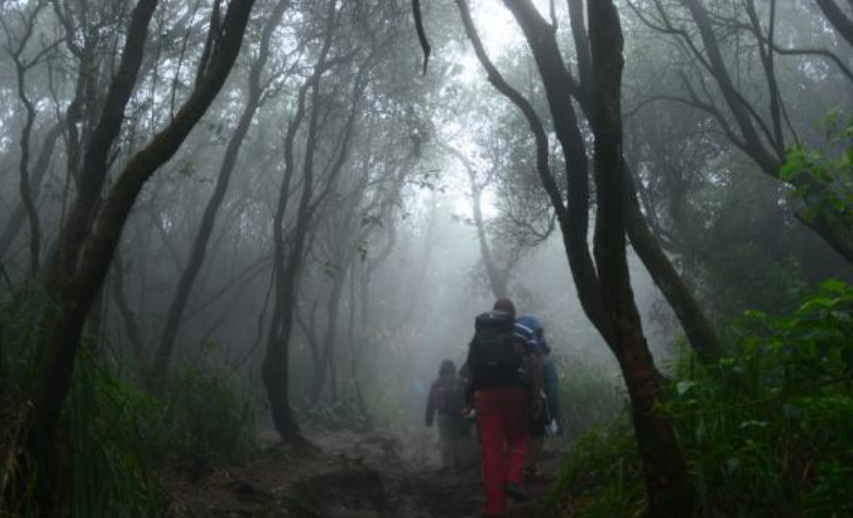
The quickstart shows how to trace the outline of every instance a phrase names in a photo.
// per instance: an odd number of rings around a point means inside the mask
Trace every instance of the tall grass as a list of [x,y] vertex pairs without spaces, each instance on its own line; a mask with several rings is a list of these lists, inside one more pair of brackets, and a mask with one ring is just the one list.
[[123,379],[117,369],[85,348],[76,370],[73,384],[63,415],[63,427],[68,465],[68,511],[71,516],[122,517],[158,516],[163,514],[164,506],[159,468],[163,463],[168,442],[167,429],[162,424],[162,403],[141,391]]
[[610,424],[624,410],[624,385],[616,373],[601,366],[576,359],[567,363],[560,371],[560,408],[564,437],[569,443],[573,443],[589,431]]
[[214,467],[228,465],[245,461],[254,451],[256,430],[254,418],[255,413],[247,391],[238,390],[224,379],[194,368],[183,367],[171,380],[163,405],[162,425],[170,442],[166,449],[171,466],[191,478],[196,478],[204,474]]
[[[57,513],[78,517],[156,517],[165,515],[166,501],[163,481],[169,473],[197,477],[214,467],[245,460],[254,446],[254,424],[247,397],[243,397],[228,384],[204,372],[187,368],[175,376],[165,396],[155,397],[139,389],[120,365],[98,353],[87,340],[82,346],[62,418],[56,460],[61,475],[62,507]],[[14,453],[23,447],[27,419],[29,382],[33,377],[39,354],[42,336],[34,323],[49,303],[37,295],[22,292],[5,294],[6,300],[0,300],[0,327],[2,334],[0,377],[3,382],[0,407],[0,490],[0,516],[34,516],[38,513],[31,490],[38,482],[39,470],[24,470],[15,463],[22,458]],[[21,480],[22,473],[28,473],[29,480]]]
[[[853,397],[853,288],[837,283],[828,283],[791,315],[781,318],[755,313],[748,316],[730,332],[731,355],[711,367],[701,367],[687,357],[676,365],[676,379],[668,385],[668,406],[659,410],[671,416],[686,456],[698,506],[695,517],[804,517],[829,518],[853,516]],[[577,518],[606,516],[615,518],[635,516],[643,510],[642,479],[633,435],[624,419],[620,424],[582,439],[569,458],[542,515]]]

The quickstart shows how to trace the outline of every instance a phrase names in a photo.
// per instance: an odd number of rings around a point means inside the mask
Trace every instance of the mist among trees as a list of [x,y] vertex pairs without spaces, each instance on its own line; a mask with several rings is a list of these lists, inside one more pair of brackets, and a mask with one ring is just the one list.
[[430,386],[444,359],[463,367],[478,316],[507,296],[521,314],[540,318],[559,374],[560,434],[547,439],[540,464],[548,480],[530,487],[531,502],[510,508],[510,517],[840,517],[853,515],[853,50],[853,1],[838,0],[0,0],[0,516],[173,516],[481,516],[482,492],[476,428],[470,421],[471,464],[464,470],[436,474],[436,438],[422,421]]

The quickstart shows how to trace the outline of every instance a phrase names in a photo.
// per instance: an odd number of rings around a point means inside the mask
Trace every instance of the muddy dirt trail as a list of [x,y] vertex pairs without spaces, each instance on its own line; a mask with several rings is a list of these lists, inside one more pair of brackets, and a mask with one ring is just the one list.
[[[348,432],[318,432],[310,437],[313,445],[299,448],[276,446],[267,447],[258,460],[246,467],[218,471],[195,483],[177,480],[172,483],[170,518],[429,518],[479,518],[482,513],[482,486],[479,466],[475,465],[460,473],[439,472],[434,468],[416,468],[406,458],[406,441],[389,435]],[[547,494],[547,484],[528,485],[532,500],[529,504],[512,506],[509,518],[532,518],[537,505]],[[559,466],[560,452],[552,449],[546,452],[540,467],[546,475],[554,476]]]

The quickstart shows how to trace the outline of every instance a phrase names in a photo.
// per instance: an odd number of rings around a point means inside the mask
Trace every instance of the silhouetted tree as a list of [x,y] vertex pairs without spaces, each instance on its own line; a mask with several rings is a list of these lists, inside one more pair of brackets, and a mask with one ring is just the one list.
[[521,110],[528,122],[535,138],[537,153],[537,171],[556,213],[563,234],[566,251],[582,307],[618,359],[630,395],[633,421],[645,474],[650,515],[655,516],[675,516],[690,509],[691,501],[684,460],[671,424],[658,410],[664,398],[661,379],[648,348],[633,298],[625,255],[625,236],[630,207],[626,203],[627,176],[623,167],[621,136],[621,105],[622,37],[618,15],[612,2],[597,2],[590,12],[590,70],[593,87],[587,102],[587,114],[595,132],[596,182],[598,201],[595,262],[587,244],[589,200],[589,171],[585,144],[574,108],[566,92],[579,89],[566,68],[549,27],[531,2],[524,0],[504,2],[518,21],[534,54],[546,92],[555,129],[568,170],[568,208],[563,200],[550,168],[548,138],[541,120],[528,100],[508,84],[488,58],[476,32],[465,0],[457,0],[468,37],[493,86]]
[[199,81],[173,120],[127,162],[102,204],[98,204],[109,167],[109,152],[121,129],[125,109],[132,94],[143,59],[149,24],[158,4],[157,0],[141,0],[133,10],[119,69],[112,81],[96,128],[86,150],[77,197],[59,236],[59,248],[49,268],[46,288],[56,301],[56,308],[43,317],[43,324],[48,331],[44,351],[33,385],[32,419],[26,453],[43,465],[39,480],[47,486],[40,497],[50,509],[54,493],[50,488],[55,434],[64,402],[68,392],[86,318],[103,286],[128,216],[144,185],[158,169],[172,157],[209,107],[224,83],[238,55],[254,0],[232,0],[220,24],[215,18],[210,31],[213,36],[209,57],[199,64]]

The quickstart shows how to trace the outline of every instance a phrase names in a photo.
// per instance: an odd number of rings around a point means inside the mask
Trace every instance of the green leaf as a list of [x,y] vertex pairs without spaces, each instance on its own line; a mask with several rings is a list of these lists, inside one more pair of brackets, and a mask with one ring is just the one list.
[[830,279],[821,283],[821,289],[825,291],[831,291],[843,293],[848,291],[852,288],[842,281],[835,279]]
[[676,388],[679,395],[682,396],[684,395],[694,387],[698,384],[692,381],[682,381],[677,384]]

